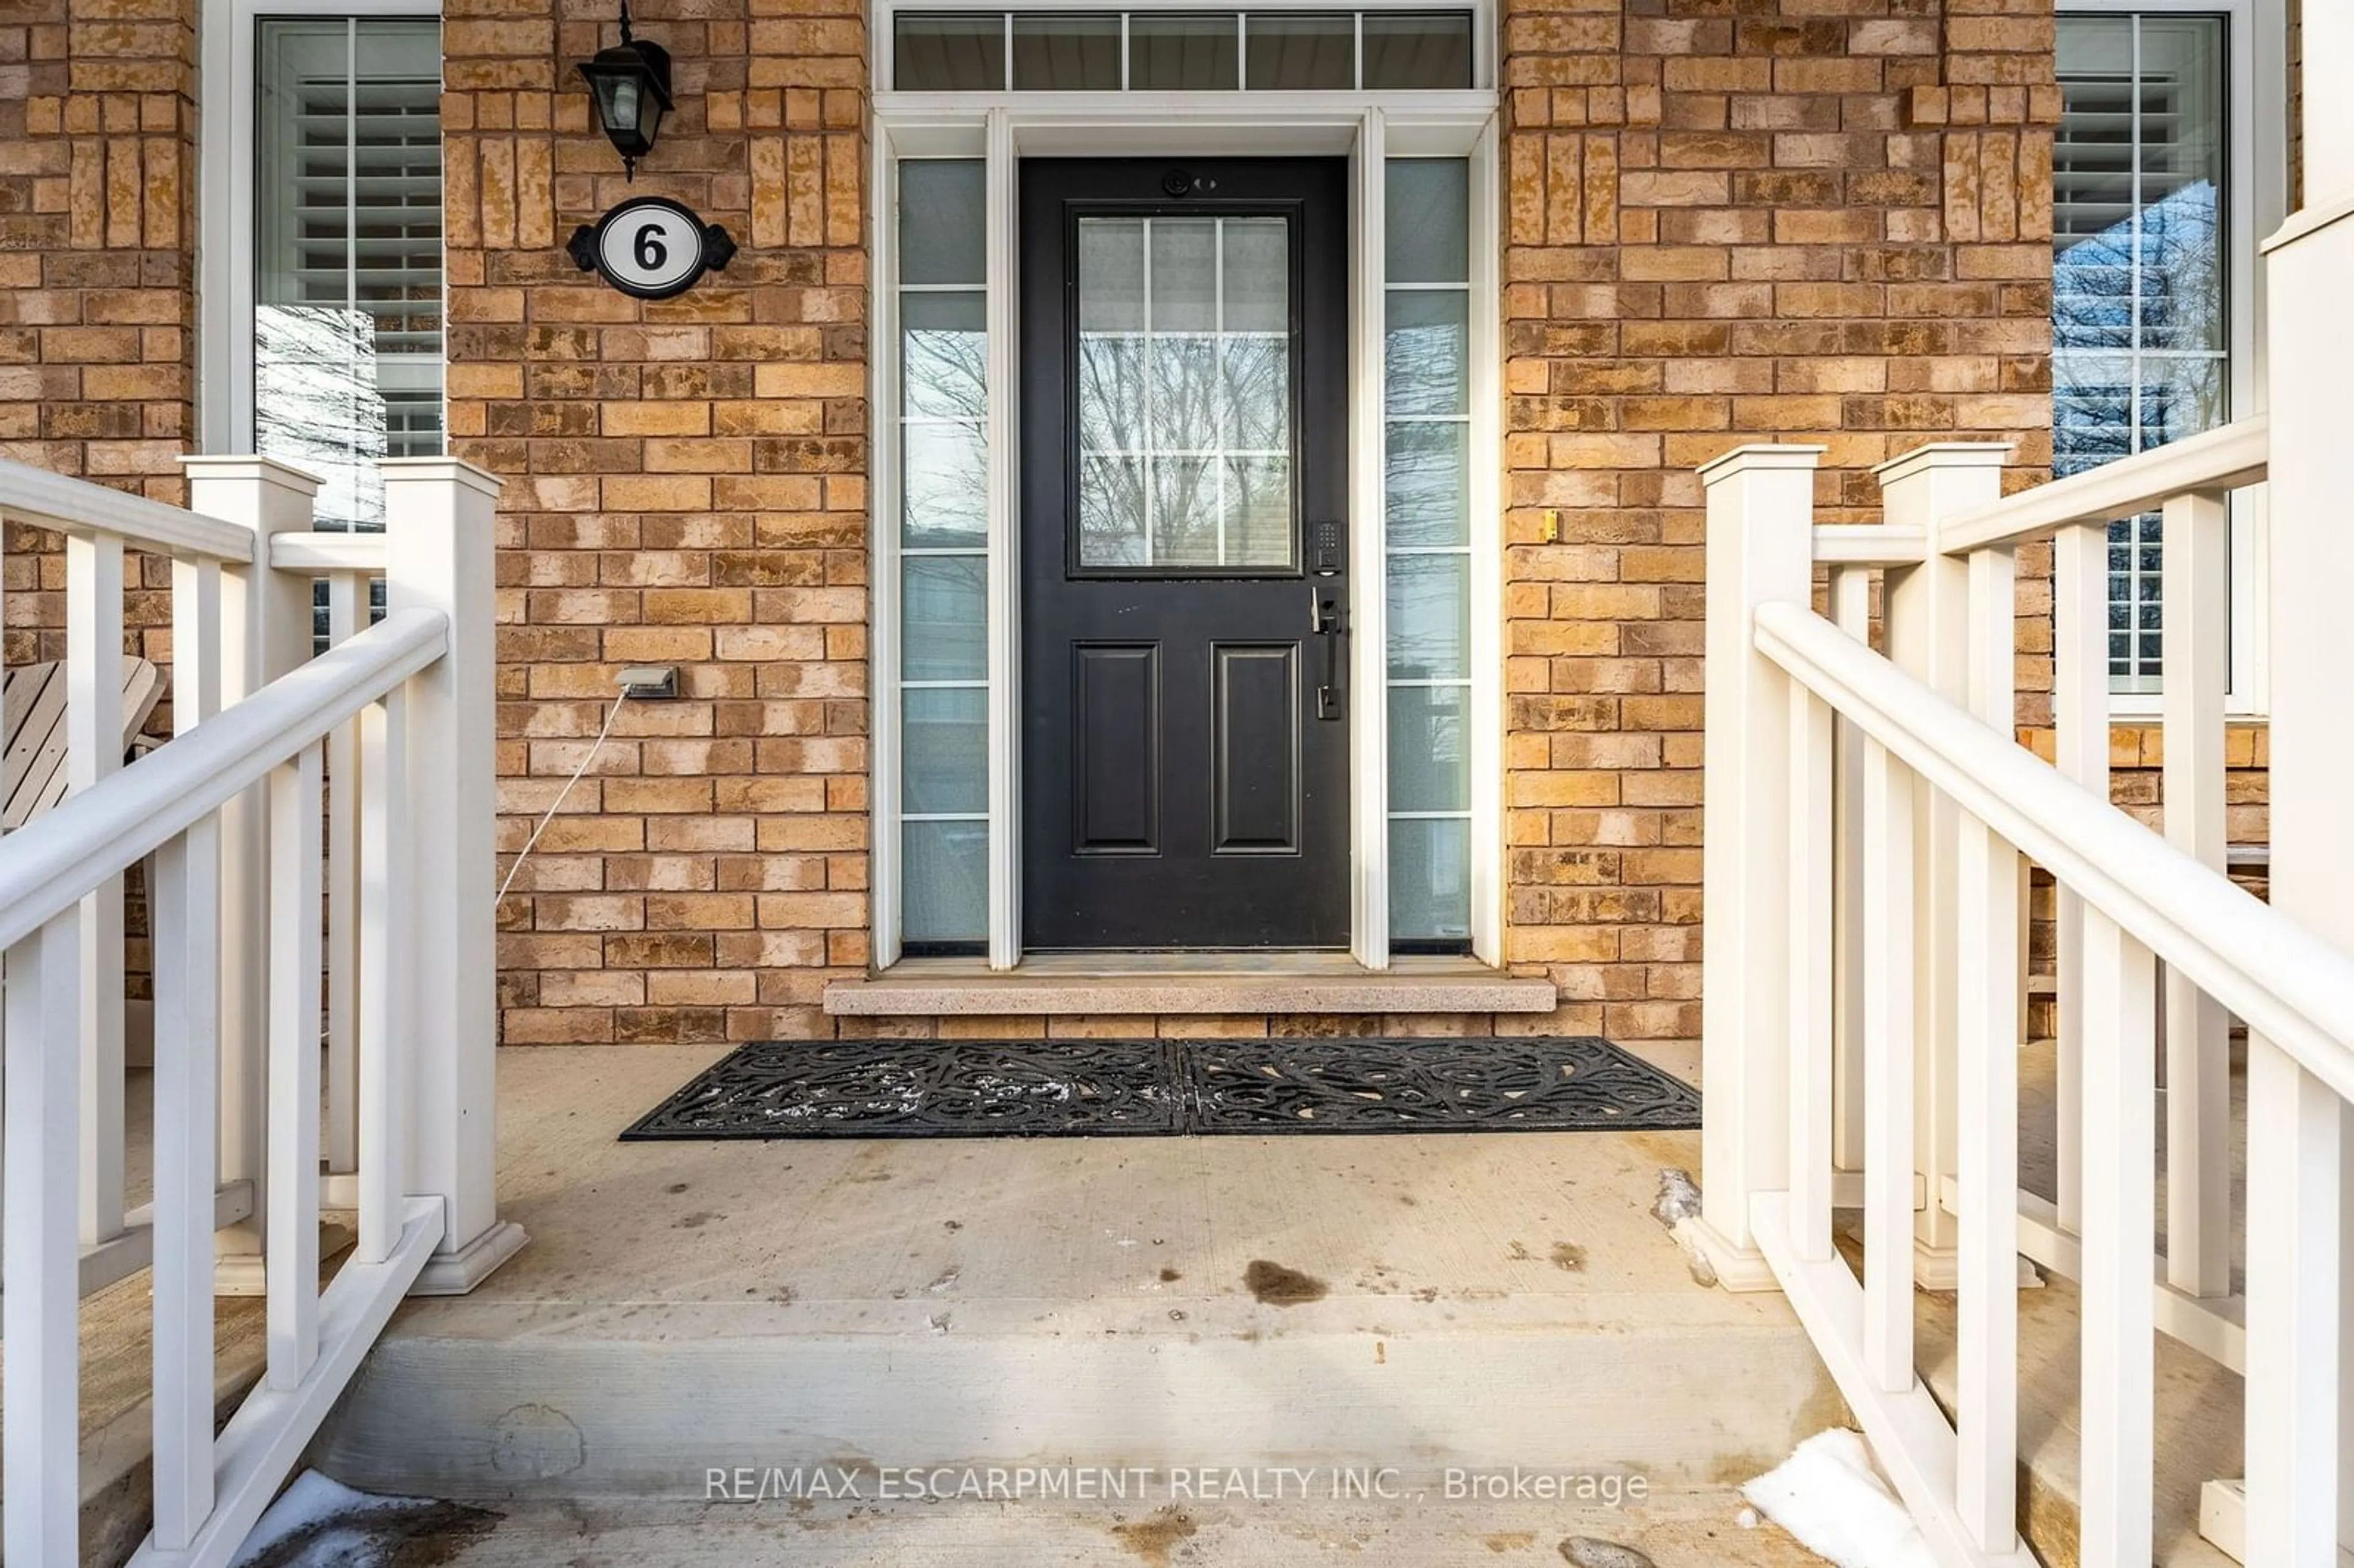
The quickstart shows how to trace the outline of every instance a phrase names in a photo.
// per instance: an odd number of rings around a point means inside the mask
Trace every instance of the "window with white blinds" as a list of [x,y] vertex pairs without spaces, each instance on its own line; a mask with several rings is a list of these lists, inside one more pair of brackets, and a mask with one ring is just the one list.
[[[2116,13],[2061,17],[2057,64],[2064,107],[2054,152],[2053,399],[2055,476],[2064,476],[2217,426],[2229,418],[2229,381],[2225,18],[2218,16]],[[2110,670],[2113,691],[2157,692],[2160,667],[2160,520],[2155,514],[2110,524]]]
[[323,482],[316,505],[321,528],[381,527],[383,494],[375,462],[385,456],[431,455],[443,450],[443,289],[439,24],[429,18],[343,18],[260,21],[255,132],[254,449],[318,474]]

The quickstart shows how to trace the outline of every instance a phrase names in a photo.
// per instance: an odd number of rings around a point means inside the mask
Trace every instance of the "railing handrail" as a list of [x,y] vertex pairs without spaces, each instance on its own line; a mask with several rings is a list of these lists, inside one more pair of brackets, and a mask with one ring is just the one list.
[[2170,498],[2193,493],[2232,490],[2264,482],[2267,473],[2268,420],[2260,414],[1990,503],[1941,519],[1935,544],[1944,554],[1959,556],[1988,546],[2025,543],[2074,524],[2107,522],[2155,510]]
[[174,505],[10,460],[0,459],[0,517],[78,537],[102,532],[119,536],[133,547],[180,558],[203,558],[238,564],[252,562],[254,536],[249,529]]
[[2083,897],[2345,1099],[2354,1102],[2354,960],[2056,770],[1801,604],[1760,605],[1755,615],[1758,651],[1988,828]]
[[379,623],[292,671],[128,767],[69,799],[41,820],[37,831],[12,833],[0,842],[0,951],[27,938],[110,877],[143,859],[442,655],[448,644],[448,620],[436,609],[397,609]]
[[270,538],[269,562],[273,569],[310,574],[343,571],[386,571],[389,537],[382,532],[340,531],[280,532]]

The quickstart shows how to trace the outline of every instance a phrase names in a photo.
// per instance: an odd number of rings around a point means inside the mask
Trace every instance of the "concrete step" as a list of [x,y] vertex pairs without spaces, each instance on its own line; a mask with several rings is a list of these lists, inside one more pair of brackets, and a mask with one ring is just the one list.
[[748,1563],[790,1562],[801,1568],[1172,1568],[1172,1564],[1215,1564],[1219,1568],[1296,1568],[1304,1562],[1340,1560],[1371,1568],[1442,1568],[1541,1563],[1581,1568],[1797,1568],[1820,1563],[1771,1524],[1742,1528],[1739,1499],[1724,1489],[1661,1494],[1641,1507],[1614,1510],[1523,1504],[1371,1503],[1046,1505],[943,1504],[880,1508],[828,1501],[801,1509],[633,1503],[528,1507],[423,1538],[415,1559],[461,1568],[539,1568],[562,1562],[614,1568],[734,1568]]
[[1763,1471],[1844,1411],[1784,1302],[1703,1288],[1649,1209],[1662,1168],[1696,1162],[1696,1134],[1555,1134],[617,1145],[612,1134],[708,1059],[707,1050],[502,1052],[504,1208],[534,1243],[472,1297],[406,1307],[314,1448],[320,1468],[362,1489],[472,1500],[641,1497],[699,1501],[709,1471],[955,1467],[1124,1468],[1335,1467],[1439,1487],[1447,1469],[1642,1476],[1652,1488],[1727,1484]]

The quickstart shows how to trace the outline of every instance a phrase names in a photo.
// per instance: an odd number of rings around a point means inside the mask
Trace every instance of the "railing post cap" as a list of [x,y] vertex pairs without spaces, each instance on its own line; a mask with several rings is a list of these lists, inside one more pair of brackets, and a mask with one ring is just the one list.
[[2009,442],[1935,441],[1923,444],[1873,467],[1871,471],[1883,486],[1914,473],[1937,469],[2005,467],[2015,448]]
[[178,460],[190,480],[206,479],[259,481],[298,492],[306,496],[314,496],[324,482],[321,477],[270,457],[256,454],[184,454]]
[[1738,473],[1768,470],[1813,470],[1827,449],[1823,445],[1758,443],[1741,446],[1701,466],[1696,470],[1704,486],[1712,486]]
[[504,482],[499,475],[458,458],[443,456],[383,459],[376,463],[386,483],[412,482],[456,482],[495,500],[503,489]]

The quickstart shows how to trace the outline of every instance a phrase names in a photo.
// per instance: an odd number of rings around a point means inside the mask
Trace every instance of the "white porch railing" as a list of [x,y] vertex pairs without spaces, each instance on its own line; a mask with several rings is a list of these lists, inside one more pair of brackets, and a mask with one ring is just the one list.
[[[1702,470],[1709,503],[1706,755],[1705,1227],[1735,1283],[1770,1283],[1747,1258],[1770,1266],[1945,1564],[2030,1563],[2018,1534],[2018,1253],[2081,1285],[2081,1560],[2091,1568],[2145,1568],[2153,1559],[2154,1331],[2164,1330],[2247,1375],[2245,1492],[2210,1490],[2209,1532],[2265,1568],[2336,1568],[2343,1478],[2336,1455],[2345,1304],[2337,1204],[2341,1107],[2354,1102],[2354,959],[2228,880],[2222,820],[2227,493],[2267,477],[2267,429],[2254,420],[2003,500],[1999,447],[1940,442],[1883,465],[1884,527],[1815,527],[1810,517],[1817,448],[1746,447]],[[2107,801],[2107,518],[2164,510],[2165,834],[2152,833]],[[2027,862],[2057,882],[2062,946],[2057,1202],[2020,1192],[2019,1070]],[[2013,740],[2016,546],[2054,541],[2056,767]],[[1958,1292],[1958,1389],[1950,1422],[1914,1375],[1913,1293],[1917,1282]],[[2245,1299],[2232,1295],[2228,1016],[2250,1030]],[[1834,1205],[1863,1210],[1861,1283],[1833,1245]],[[2156,1255],[2160,1017],[2167,1108],[2165,1257]],[[1871,573],[1883,577],[1884,656],[1868,644]],[[2354,647],[2354,636],[2305,626],[2301,646]],[[1829,619],[1811,608],[1816,567],[1829,566]]]
[[[191,511],[0,461],[0,514],[66,535],[71,795],[55,810],[0,842],[0,952],[5,952],[5,1549],[7,1561],[48,1564],[79,1560],[79,1298],[152,1264],[154,1529],[136,1562],[226,1563],[353,1374],[402,1294],[468,1289],[523,1241],[493,1209],[492,507],[496,480],[445,459],[387,463],[387,532],[380,537],[308,533],[313,480],[263,459],[190,459]],[[125,550],[171,558],[174,739],[125,768],[104,682],[121,666]],[[126,1213],[122,874],[149,857],[154,1040],[154,1202]],[[216,1436],[213,1296],[218,1291],[267,1295],[264,1378]],[[358,1241],[323,1291],[319,1285],[322,1207],[355,1212]],[[328,577],[335,646],[312,659],[312,577]],[[387,618],[364,631],[366,577],[387,578]]]

